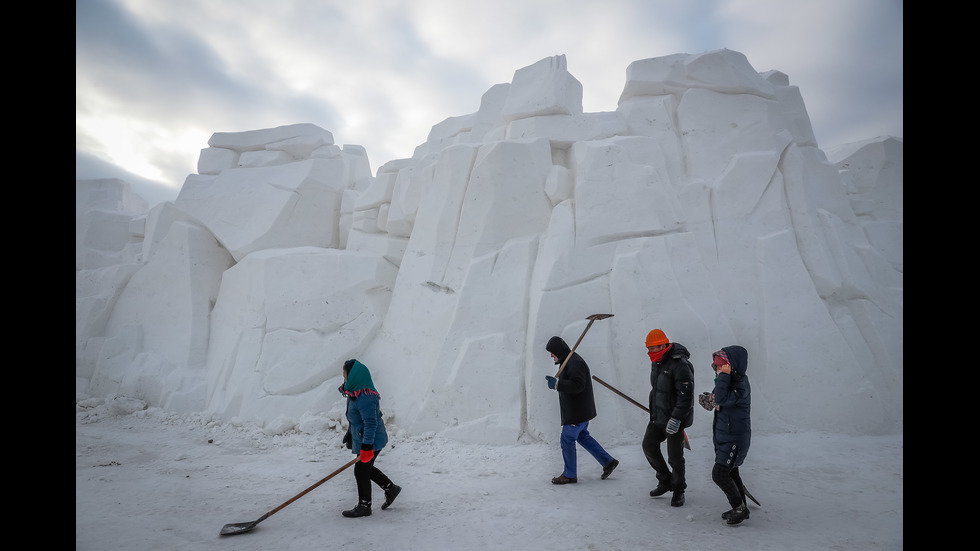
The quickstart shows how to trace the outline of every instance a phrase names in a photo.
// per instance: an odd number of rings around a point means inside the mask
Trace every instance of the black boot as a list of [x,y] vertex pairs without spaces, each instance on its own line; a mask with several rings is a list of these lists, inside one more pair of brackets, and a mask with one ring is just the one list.
[[385,498],[385,502],[382,504],[381,509],[384,510],[388,508],[401,491],[401,487],[396,485],[392,483],[388,488],[384,489]]
[[[731,516],[733,512],[736,508],[730,510],[722,513],[722,519],[728,520]],[[745,508],[745,514],[744,518],[746,519],[750,518],[750,511],[747,505],[747,503],[743,498],[743,505]]]
[[343,516],[348,517],[356,517],[371,516],[371,501],[360,501],[354,509],[348,510],[342,512]]
[[671,486],[663,484],[664,483],[659,483],[655,489],[650,491],[650,497],[657,497],[663,495],[668,492],[672,490]]
[[670,504],[673,507],[679,507],[683,506],[685,502],[685,498],[684,491],[674,491]]
[[742,504],[731,511],[727,520],[727,524],[731,525],[735,525],[740,523],[749,517],[747,505]]

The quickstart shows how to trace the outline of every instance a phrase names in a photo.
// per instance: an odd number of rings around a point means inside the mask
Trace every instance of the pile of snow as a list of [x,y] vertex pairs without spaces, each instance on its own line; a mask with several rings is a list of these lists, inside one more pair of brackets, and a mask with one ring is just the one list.
[[[371,368],[392,433],[485,444],[557,442],[558,406],[543,377],[556,370],[543,346],[553,334],[576,343],[592,313],[615,314],[594,324],[578,349],[595,374],[643,404],[650,387],[644,336],[655,327],[692,351],[698,392],[712,388],[711,352],[736,342],[747,348],[754,394],[753,427],[758,434],[810,430],[855,434],[901,434],[903,423],[903,284],[902,139],[881,137],[836,151],[831,161],[817,146],[800,92],[781,71],[757,72],[740,52],[720,50],[693,55],[679,54],[632,62],[616,111],[583,114],[581,84],[568,72],[563,54],[515,71],[513,82],[493,86],[484,94],[478,112],[438,122],[411,158],[388,161],[372,177],[364,148],[334,144],[332,133],[309,124],[213,135],[176,200],[146,209],[121,180],[76,181],[76,389],[89,397],[126,396],[180,415],[201,412],[223,421],[252,423],[275,435],[303,427],[339,431],[341,364],[354,356]],[[590,427],[608,445],[635,443],[645,421],[640,409],[597,386],[598,417]],[[694,439],[711,434],[704,412],[688,433]]]

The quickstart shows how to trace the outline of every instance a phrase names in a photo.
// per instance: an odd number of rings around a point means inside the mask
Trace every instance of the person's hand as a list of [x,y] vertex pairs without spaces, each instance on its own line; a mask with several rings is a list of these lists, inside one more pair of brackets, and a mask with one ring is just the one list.
[[668,423],[666,427],[666,434],[674,434],[678,432],[680,428],[680,420],[675,418],[671,418]]
[[549,389],[556,389],[557,378],[550,376],[546,376],[547,383]]
[[365,463],[370,462],[374,456],[373,445],[369,444],[362,444],[360,452],[359,457],[360,462]]
[[723,374],[721,373],[730,374],[731,372],[731,368],[730,364],[726,364],[719,366],[716,371],[716,374]]
[[348,429],[342,441],[344,445],[345,445],[347,449],[352,449],[352,435],[350,429]]

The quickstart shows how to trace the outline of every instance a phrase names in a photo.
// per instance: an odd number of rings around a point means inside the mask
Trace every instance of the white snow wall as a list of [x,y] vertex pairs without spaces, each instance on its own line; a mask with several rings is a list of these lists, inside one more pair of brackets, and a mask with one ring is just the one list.
[[[176,412],[210,412],[223,418],[255,421],[273,432],[338,428],[343,401],[337,392],[342,362],[355,356],[371,368],[392,433],[436,434],[473,443],[558,440],[558,401],[543,379],[556,370],[543,346],[553,334],[574,345],[593,313],[615,314],[594,323],[578,349],[596,375],[645,405],[650,387],[644,336],[657,326],[692,352],[698,392],[712,389],[711,352],[738,343],[748,348],[755,431],[811,429],[860,434],[903,431],[902,140],[881,137],[840,149],[832,163],[817,146],[799,90],[778,70],[759,74],[739,52],[721,50],[640,60],[630,64],[618,107],[614,112],[582,113],[582,85],[568,72],[563,54],[515,71],[513,82],[495,85],[484,94],[478,112],[437,123],[412,158],[389,161],[372,176],[363,147],[334,145],[332,133],[309,124],[213,135],[176,200],[145,211],[121,180],[76,181],[76,387],[90,396],[127,395]],[[599,416],[590,426],[608,444],[637,442],[646,424],[646,413],[596,383]],[[690,435],[710,435],[710,415],[698,409]]]

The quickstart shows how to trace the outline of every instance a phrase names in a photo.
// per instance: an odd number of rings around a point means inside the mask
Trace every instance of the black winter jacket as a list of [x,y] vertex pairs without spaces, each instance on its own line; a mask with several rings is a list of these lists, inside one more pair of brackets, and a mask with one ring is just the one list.
[[[573,425],[589,421],[597,416],[590,370],[584,359],[577,353],[572,353],[572,357],[568,361],[560,375],[556,384],[556,389],[559,395],[561,425]],[[555,355],[557,359],[556,365],[560,365],[571,351],[563,339],[556,336],[551,338],[545,349]]]
[[690,354],[686,347],[678,343],[671,343],[667,352],[660,361],[651,363],[651,390],[649,396],[650,422],[664,428],[672,417],[680,420],[682,429],[692,426],[694,418],[694,385],[693,366],[689,360]]

